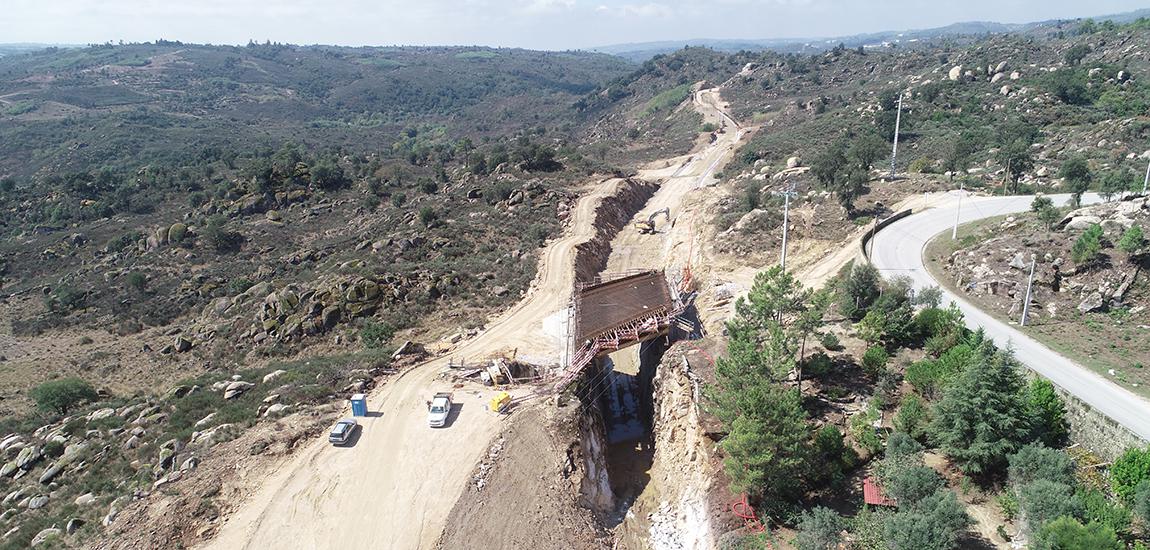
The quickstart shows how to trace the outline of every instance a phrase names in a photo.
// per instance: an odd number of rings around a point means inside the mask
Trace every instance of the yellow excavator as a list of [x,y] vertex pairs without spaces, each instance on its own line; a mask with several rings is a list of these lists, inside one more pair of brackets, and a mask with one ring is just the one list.
[[661,214],[665,216],[668,222],[670,221],[670,212],[668,207],[654,212],[644,222],[643,220],[635,222],[634,226],[638,230],[640,234],[652,234],[656,233],[656,218]]

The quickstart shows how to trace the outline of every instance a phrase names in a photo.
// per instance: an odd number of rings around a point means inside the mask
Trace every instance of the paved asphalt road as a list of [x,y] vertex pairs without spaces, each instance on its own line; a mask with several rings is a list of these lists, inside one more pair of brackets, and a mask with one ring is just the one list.
[[[996,343],[1013,347],[1017,358],[1024,364],[1145,439],[1150,440],[1150,402],[1113,383],[1102,376],[1062,356],[1027,336],[1017,328],[993,318],[961,298],[944,291],[944,304],[954,301],[964,313],[969,327],[981,326]],[[906,275],[912,278],[917,288],[940,285],[926,270],[923,257],[924,247],[931,238],[952,228],[959,212],[963,223],[988,217],[1026,211],[1034,197],[978,197],[962,196],[960,208],[958,194],[954,192],[935,207],[900,220],[879,231],[875,240],[872,253],[874,265],[886,276]],[[1069,195],[1050,195],[1056,204],[1064,204]],[[1084,202],[1097,202],[1097,196],[1087,196]],[[949,233],[938,238],[950,238]]]

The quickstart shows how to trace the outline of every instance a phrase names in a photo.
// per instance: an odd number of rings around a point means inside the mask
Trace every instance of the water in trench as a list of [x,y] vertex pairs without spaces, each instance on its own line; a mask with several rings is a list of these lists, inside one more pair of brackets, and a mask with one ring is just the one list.
[[605,386],[598,403],[604,422],[606,449],[606,464],[611,487],[616,498],[617,508],[615,516],[621,521],[632,503],[643,491],[650,479],[649,473],[654,459],[654,417],[653,378],[666,346],[665,339],[661,338],[614,353],[603,361]]

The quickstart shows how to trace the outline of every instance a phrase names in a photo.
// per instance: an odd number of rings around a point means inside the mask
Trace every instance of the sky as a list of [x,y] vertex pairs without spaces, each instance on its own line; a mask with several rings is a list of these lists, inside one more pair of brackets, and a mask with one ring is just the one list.
[[245,44],[250,40],[302,44],[374,45],[479,45],[559,50],[638,42],[700,38],[762,38],[831,37],[878,31],[929,28],[962,21],[990,21],[1013,23],[1120,13],[1146,7],[1145,0],[966,0],[958,1],[936,0],[0,0],[0,44],[21,42],[75,44],[152,41],[158,39],[217,44]]

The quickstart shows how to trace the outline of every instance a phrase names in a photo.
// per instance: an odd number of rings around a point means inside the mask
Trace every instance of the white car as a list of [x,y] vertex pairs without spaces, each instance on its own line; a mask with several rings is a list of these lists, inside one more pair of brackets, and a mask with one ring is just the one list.
[[452,393],[448,392],[441,392],[436,394],[428,404],[429,413],[428,418],[430,427],[436,428],[446,426],[447,420],[450,414],[452,407]]
[[358,426],[357,420],[349,418],[338,421],[329,434],[329,442],[337,446],[346,444],[351,438]]

